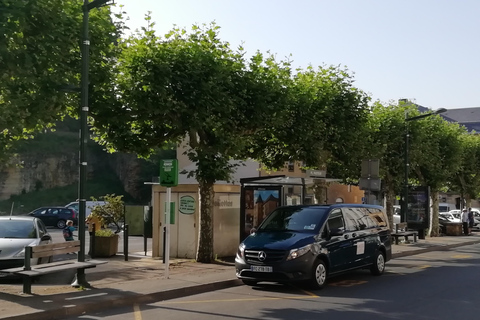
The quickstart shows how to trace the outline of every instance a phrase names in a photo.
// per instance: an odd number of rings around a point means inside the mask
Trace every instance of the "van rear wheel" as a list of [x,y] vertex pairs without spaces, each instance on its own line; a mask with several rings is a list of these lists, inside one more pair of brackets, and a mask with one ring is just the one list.
[[327,275],[327,269],[325,264],[324,261],[320,259],[316,261],[312,270],[312,287],[316,289],[320,289],[324,287],[326,281]]
[[377,251],[372,265],[370,269],[371,273],[374,275],[382,275],[385,269],[385,257],[382,251]]

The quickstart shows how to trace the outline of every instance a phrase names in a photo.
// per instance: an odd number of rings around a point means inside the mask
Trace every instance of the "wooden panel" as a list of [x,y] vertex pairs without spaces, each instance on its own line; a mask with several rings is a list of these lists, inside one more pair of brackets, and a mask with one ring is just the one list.
[[80,241],[69,241],[58,243],[42,245],[32,247],[32,258],[36,258],[45,257],[61,254],[76,252],[80,251]]
[[53,250],[53,249],[69,247],[76,246],[80,246],[80,241],[78,240],[74,241],[68,241],[57,243],[49,244],[34,246],[32,248],[32,252],[39,252]]

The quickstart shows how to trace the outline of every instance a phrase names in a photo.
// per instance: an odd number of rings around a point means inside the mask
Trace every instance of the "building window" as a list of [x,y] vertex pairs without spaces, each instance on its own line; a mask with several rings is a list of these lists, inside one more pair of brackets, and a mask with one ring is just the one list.
[[339,197],[340,198],[336,198],[335,203],[344,203],[344,202],[343,198]]
[[295,166],[294,168],[294,163],[293,161],[289,161],[288,164],[288,172],[294,172]]

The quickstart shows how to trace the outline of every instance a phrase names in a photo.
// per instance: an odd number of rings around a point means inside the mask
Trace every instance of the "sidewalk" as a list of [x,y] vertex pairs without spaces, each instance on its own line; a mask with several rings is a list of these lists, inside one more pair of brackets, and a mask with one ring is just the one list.
[[[18,281],[13,283],[0,285],[0,319],[8,319],[23,320],[60,319],[85,313],[103,310],[118,306],[126,306],[171,299],[240,285],[240,281],[236,279],[234,266],[231,262],[207,264],[196,263],[192,260],[174,259],[170,261],[169,277],[165,279],[165,267],[162,260],[155,260],[142,254],[129,254],[129,261],[124,261],[124,257],[119,255],[107,259],[108,263],[86,270],[86,279],[93,288],[85,290],[72,288],[70,284],[75,272],[66,272],[44,276],[32,285],[32,295],[22,295],[22,284]],[[472,236],[449,236],[430,238],[420,240],[416,243],[392,245],[392,253],[394,258],[418,254],[423,252],[444,250],[471,244],[480,243],[480,235]]]

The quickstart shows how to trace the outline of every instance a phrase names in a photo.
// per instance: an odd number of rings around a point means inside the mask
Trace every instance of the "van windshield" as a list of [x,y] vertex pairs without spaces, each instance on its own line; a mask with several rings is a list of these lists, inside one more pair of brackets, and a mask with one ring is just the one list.
[[318,232],[321,223],[324,219],[323,218],[327,213],[327,208],[315,207],[283,207],[275,210],[262,222],[257,231],[285,231],[308,232]]

